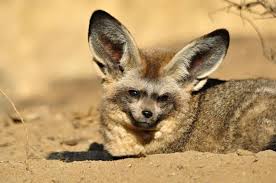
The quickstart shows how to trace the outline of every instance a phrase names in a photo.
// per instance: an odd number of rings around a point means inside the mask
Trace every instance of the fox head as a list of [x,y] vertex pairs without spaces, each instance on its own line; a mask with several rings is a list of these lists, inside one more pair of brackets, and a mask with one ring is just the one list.
[[94,61],[98,66],[103,74],[103,84],[105,89],[104,94],[107,100],[112,102],[127,116],[121,123],[140,129],[149,130],[154,128],[165,119],[179,109],[188,105],[192,92],[201,89],[205,83],[209,75],[216,70],[226,55],[229,43],[229,34],[227,30],[223,29],[216,30],[193,41],[188,44],[178,52],[162,50],[163,49],[148,51],[144,51],[138,48],[133,38],[127,29],[116,19],[107,13],[101,10],[97,10],[92,15],[90,21],[88,38],[91,51],[94,57]]

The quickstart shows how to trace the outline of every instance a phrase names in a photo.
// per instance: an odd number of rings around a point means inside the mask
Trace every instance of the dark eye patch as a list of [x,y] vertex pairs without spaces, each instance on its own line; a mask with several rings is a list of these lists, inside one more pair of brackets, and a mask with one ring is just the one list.
[[169,100],[169,95],[168,94],[164,94],[162,95],[157,97],[157,101],[160,102],[165,102]]
[[154,93],[150,96],[158,102],[162,103],[163,102],[167,102],[171,101],[173,97],[172,98],[172,94],[168,93],[165,93],[160,95],[156,93]]

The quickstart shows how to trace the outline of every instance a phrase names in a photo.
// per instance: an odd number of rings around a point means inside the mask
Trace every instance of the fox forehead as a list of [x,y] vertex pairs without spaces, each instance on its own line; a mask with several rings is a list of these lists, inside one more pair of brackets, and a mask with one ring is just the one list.
[[152,79],[156,79],[160,77],[162,69],[170,62],[173,57],[177,52],[177,50],[169,49],[157,48],[159,49],[148,49],[140,50],[140,55],[142,66],[140,69],[141,69],[141,77],[143,78]]
[[154,49],[144,49],[140,50],[141,67],[136,68],[126,72],[125,74],[117,84],[118,88],[132,88],[145,91],[149,94],[154,93],[161,95],[168,92],[169,93],[177,92],[180,89],[177,83],[173,78],[168,77],[163,77],[161,74],[163,67],[169,63],[178,50],[170,49],[156,48]]
[[128,71],[125,75],[117,84],[118,89],[121,88],[127,88],[131,89],[131,88],[139,90],[143,90],[150,94],[157,93],[155,94],[161,95],[167,93],[174,93],[180,90],[180,87],[179,87],[177,82],[172,78],[168,77],[151,78],[147,78],[142,74],[141,73],[139,69],[135,69],[135,70]]

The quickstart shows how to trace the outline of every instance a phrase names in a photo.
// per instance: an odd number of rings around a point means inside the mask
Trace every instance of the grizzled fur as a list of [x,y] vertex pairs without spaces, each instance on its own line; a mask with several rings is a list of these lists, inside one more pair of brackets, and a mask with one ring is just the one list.
[[256,80],[242,80],[224,81],[208,79],[208,75],[217,69],[226,54],[229,42],[229,33],[224,29],[216,30],[191,42],[181,50],[158,49],[146,50],[138,49],[134,40],[126,28],[117,20],[106,12],[99,10],[93,13],[90,22],[88,40],[96,63],[99,67],[103,74],[103,86],[104,92],[101,107],[101,130],[105,140],[105,146],[110,153],[115,156],[178,152],[189,150],[205,151],[221,153],[231,152],[240,149],[244,149],[256,152],[266,149],[276,150],[276,81],[260,79]]

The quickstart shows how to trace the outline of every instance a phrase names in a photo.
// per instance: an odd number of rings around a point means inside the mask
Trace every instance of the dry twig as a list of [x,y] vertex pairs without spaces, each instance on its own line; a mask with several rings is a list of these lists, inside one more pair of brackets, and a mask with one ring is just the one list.
[[251,18],[250,20],[249,16],[244,15],[244,12],[255,17],[253,19],[265,19],[276,18],[276,0],[240,0],[240,2],[239,3],[231,0],[222,0],[227,4],[226,6],[211,13],[212,14],[216,13],[219,11],[226,11],[227,13],[231,13],[237,15],[241,18],[243,22],[246,22],[250,24],[253,28],[257,34],[261,44],[263,52],[263,55],[269,60],[276,63],[276,50],[267,46],[261,33],[261,32],[257,26]]
[[23,125],[25,131],[26,137],[25,149],[26,155],[26,162],[25,160],[26,165],[26,169],[29,170],[29,165],[27,161],[28,161],[29,157],[29,136],[28,129],[24,120],[22,116],[17,109],[14,103],[10,97],[3,91],[0,88],[0,93],[5,97],[10,104],[14,110],[16,114],[17,114]]

